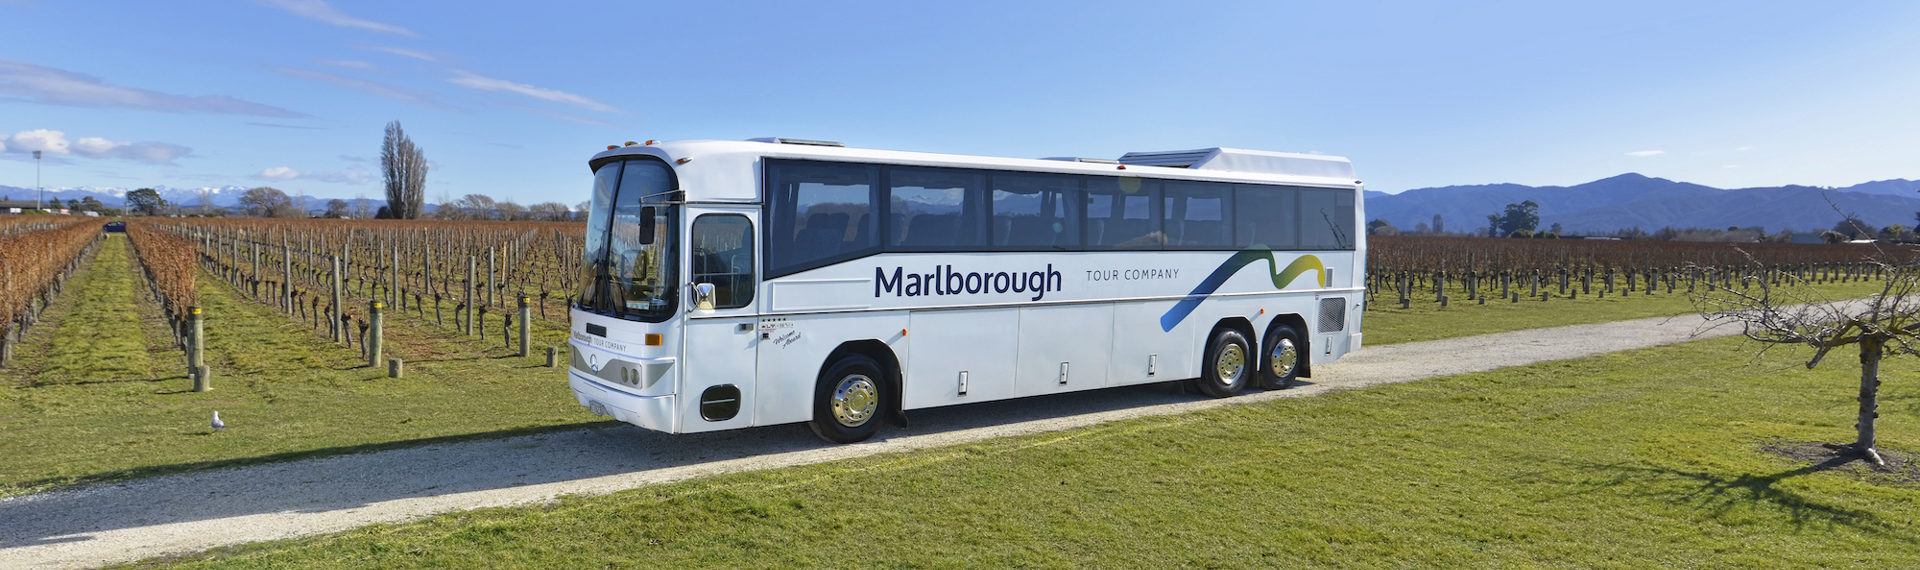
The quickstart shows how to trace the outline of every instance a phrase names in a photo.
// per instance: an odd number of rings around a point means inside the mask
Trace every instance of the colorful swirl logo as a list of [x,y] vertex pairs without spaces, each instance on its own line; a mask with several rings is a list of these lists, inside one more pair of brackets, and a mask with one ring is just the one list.
[[1272,273],[1272,281],[1276,290],[1282,290],[1308,271],[1316,271],[1319,277],[1318,282],[1321,287],[1331,287],[1331,279],[1321,260],[1313,255],[1302,255],[1284,268],[1280,268],[1271,251],[1262,246],[1255,246],[1236,253],[1209,275],[1184,299],[1179,302],[1159,319],[1164,331],[1170,331],[1194,311],[1204,299],[1212,294],[1239,270],[1258,261],[1266,261]]

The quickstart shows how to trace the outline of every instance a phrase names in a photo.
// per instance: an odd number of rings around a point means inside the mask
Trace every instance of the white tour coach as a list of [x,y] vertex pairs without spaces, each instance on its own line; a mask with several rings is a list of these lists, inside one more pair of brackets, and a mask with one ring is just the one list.
[[1014,159],[849,148],[822,140],[758,139],[750,141],[681,141],[613,146],[589,160],[595,176],[586,240],[584,288],[572,310],[570,389],[591,411],[651,429],[677,434],[804,421],[830,442],[859,442],[913,409],[1186,379],[1206,394],[1228,398],[1251,385],[1277,390],[1359,346],[1365,248],[1361,186],[1345,158],[1220,148],[1127,154],[1119,159]]

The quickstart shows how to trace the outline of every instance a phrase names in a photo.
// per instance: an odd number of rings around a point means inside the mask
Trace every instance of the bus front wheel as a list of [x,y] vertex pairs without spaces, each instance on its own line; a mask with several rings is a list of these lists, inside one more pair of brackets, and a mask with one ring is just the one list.
[[877,362],[863,355],[850,355],[837,360],[820,379],[817,385],[811,427],[818,436],[830,442],[844,444],[860,442],[872,437],[884,422],[889,410],[889,385],[885,380],[886,376]]
[[1264,340],[1260,367],[1262,388],[1271,390],[1286,389],[1294,386],[1304,357],[1299,335],[1290,325],[1276,324]]
[[1232,397],[1245,389],[1256,367],[1246,336],[1234,329],[1227,328],[1217,331],[1209,345],[1201,377],[1195,382],[1201,392],[1216,398]]

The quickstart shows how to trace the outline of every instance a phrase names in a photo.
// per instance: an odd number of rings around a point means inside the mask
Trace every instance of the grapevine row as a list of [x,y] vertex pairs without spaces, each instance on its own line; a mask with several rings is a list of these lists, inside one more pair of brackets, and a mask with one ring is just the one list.
[[31,219],[0,222],[0,365],[9,360],[25,329],[38,321],[42,312],[64,285],[65,281],[94,249],[102,235],[101,226],[97,220],[67,218],[52,220]]

